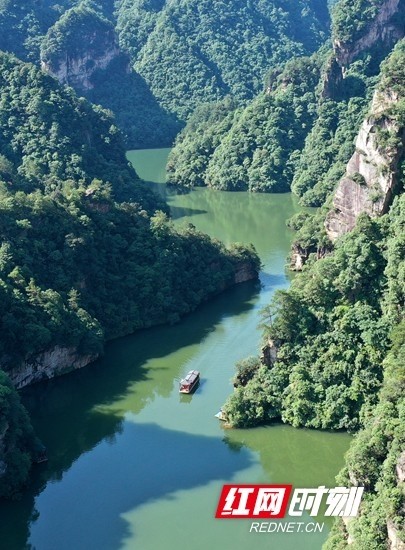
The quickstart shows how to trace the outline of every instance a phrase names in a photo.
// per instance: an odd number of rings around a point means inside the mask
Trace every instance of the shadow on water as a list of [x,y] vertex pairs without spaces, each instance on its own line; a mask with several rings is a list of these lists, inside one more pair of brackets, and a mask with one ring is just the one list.
[[[195,435],[164,429],[154,424],[134,424],[128,421],[125,425],[125,437],[119,438],[117,445],[101,444],[91,456],[86,455],[65,474],[63,486],[56,484],[48,487],[43,512],[46,516],[46,525],[33,526],[32,545],[41,540],[41,550],[61,550],[97,548],[98,550],[119,548],[128,536],[134,537],[123,515],[143,505],[162,499],[175,500],[177,491],[188,490],[203,486],[210,482],[228,477],[252,465],[251,453],[243,449],[231,454],[221,440],[214,437]],[[61,502],[68,513],[64,515],[60,509]],[[37,502],[41,508],[41,496]]]
[[[175,369],[162,367],[159,371],[159,376],[153,377],[147,363],[155,358],[164,358],[182,348],[200,343],[226,318],[246,313],[252,309],[260,289],[259,282],[248,282],[228,290],[210,302],[205,304],[174,326],[155,327],[109,343],[104,357],[92,365],[59,378],[28,388],[22,392],[23,402],[30,412],[35,430],[48,450],[49,460],[47,464],[34,467],[31,486],[27,489],[20,501],[0,504],[0,538],[8,550],[26,548],[30,523],[35,515],[34,500],[49,483],[60,480],[79,457],[93,449],[104,440],[113,441],[123,430],[123,418],[126,411],[115,407],[137,384],[145,382],[142,393],[136,401],[136,409],[130,409],[136,414],[157,395],[170,395],[176,378],[182,377],[182,365],[175,365]],[[129,429],[144,430],[141,435],[151,442],[155,437],[155,468],[159,470],[162,442],[173,447],[165,450],[165,462],[173,460],[173,472],[179,470],[179,461],[183,460],[181,448],[185,445],[188,450],[184,454],[190,464],[199,461],[196,450],[208,444],[209,456],[215,456],[215,467],[211,470],[206,467],[198,474],[194,471],[186,476],[183,489],[203,482],[199,476],[205,475],[204,483],[221,475],[229,475],[231,466],[223,455],[223,468],[217,462],[223,443],[215,438],[209,439],[178,433],[168,435],[164,429],[150,426],[146,428],[133,427]],[[132,495],[133,491],[129,491],[132,507],[144,502],[146,494],[142,497]],[[130,460],[130,471],[135,475],[138,465],[138,457]],[[128,461],[128,453],[124,451],[118,460]],[[181,489],[178,480],[172,477],[177,489]],[[236,467],[245,467],[247,457]],[[119,469],[128,470],[129,466],[118,465]],[[99,495],[106,507],[106,496]],[[100,491],[105,491],[105,483],[101,483]],[[173,491],[174,487],[167,487],[164,491]],[[150,479],[151,475],[143,473],[144,478]]]
[[[225,430],[223,441],[229,448],[238,450],[246,448],[258,454],[261,466],[266,473],[266,480],[277,480],[277,483],[290,483],[295,487],[316,487],[320,485],[333,488],[336,484],[335,477],[344,464],[344,454],[348,449],[352,436],[344,432],[339,433],[312,429],[294,429],[290,426],[278,422],[271,425],[245,430],[241,429]],[[319,516],[319,520],[326,523],[330,528],[333,523],[334,517]]]
[[286,278],[288,274],[284,275],[280,275],[268,273],[261,271],[260,274],[260,281],[263,287],[267,289],[278,288],[282,288],[286,283]]
[[[205,209],[190,207],[183,207],[172,204],[173,200],[179,195],[184,195],[184,193],[180,193],[172,190],[168,190],[168,188],[166,184],[149,181],[145,181],[146,187],[153,190],[155,194],[156,194],[167,203],[170,209],[170,214],[173,219],[180,219],[184,217],[191,217],[197,215],[201,215],[206,214],[209,212]],[[190,191],[188,189],[187,196]]]
[[[34,494],[26,495],[22,501],[9,504],[8,510],[2,511],[3,518],[13,516],[17,509],[21,517],[25,511],[26,523],[21,523],[19,530],[9,533],[5,524],[1,526],[2,548],[13,550],[29,548],[40,550],[78,550],[92,548],[111,550],[119,547],[130,534],[133,539],[134,535],[123,515],[141,506],[162,499],[175,500],[177,491],[194,489],[213,481],[223,479],[249,467],[252,463],[251,453],[235,446],[232,454],[219,438],[167,430],[154,424],[136,424],[129,422],[125,425],[125,437],[118,436],[117,445],[111,445],[108,440],[101,443],[92,455],[83,455],[64,476],[63,484],[54,483],[48,486],[44,502],[39,495],[37,502],[39,510],[35,509]],[[36,523],[42,515],[46,516],[46,522]],[[32,531],[32,546],[26,543]]]

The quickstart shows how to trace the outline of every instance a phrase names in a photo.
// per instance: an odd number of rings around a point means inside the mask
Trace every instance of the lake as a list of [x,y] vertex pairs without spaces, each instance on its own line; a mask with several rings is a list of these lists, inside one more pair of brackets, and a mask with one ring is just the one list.
[[[214,515],[222,485],[226,483],[290,483],[297,487],[335,486],[334,478],[343,464],[343,456],[351,441],[348,434],[294,429],[282,424],[248,430],[226,430],[214,416],[231,391],[235,362],[258,352],[260,341],[260,311],[276,290],[289,287],[285,266],[292,235],[284,221],[300,209],[293,195],[256,195],[198,189],[188,194],[178,195],[168,191],[164,184],[167,149],[128,152],[128,157],[140,175],[167,200],[176,224],[192,223],[199,229],[226,242],[254,243],[263,264],[259,282],[248,282],[228,290],[173,326],[157,327],[108,343],[104,357],[93,365],[60,378],[28,388],[22,394],[36,430],[48,450],[49,462],[35,467],[32,484],[19,501],[0,506],[0,547],[8,550],[28,548],[39,550],[112,550],[245,549],[249,544],[256,549],[319,550],[331,525],[329,518],[317,518],[326,524],[322,533],[249,533],[250,520],[215,520]],[[202,379],[200,386],[191,397],[178,394],[178,380],[191,369],[200,370]],[[297,520],[308,522],[315,519],[306,516]]]

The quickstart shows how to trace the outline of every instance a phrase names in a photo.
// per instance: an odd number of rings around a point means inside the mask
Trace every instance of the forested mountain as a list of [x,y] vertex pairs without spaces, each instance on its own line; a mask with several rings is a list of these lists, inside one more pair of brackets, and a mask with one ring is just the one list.
[[[228,249],[189,226],[176,230],[165,213],[155,209],[166,208],[141,182],[127,162],[121,136],[109,114],[75,95],[72,89],[64,88],[33,65],[24,63],[7,54],[0,53],[0,88],[1,100],[0,125],[0,364],[18,386],[71,369],[89,362],[102,351],[104,340],[133,332],[137,329],[165,322],[172,323],[206,299],[233,284],[240,267],[253,279],[257,274],[258,258],[252,250],[238,245]],[[4,413],[0,445],[1,472],[0,491],[2,495],[13,493],[27,475],[34,442],[31,430],[8,381],[2,377],[0,407]],[[43,365],[38,366],[34,358],[40,354]]]
[[0,4],[0,50],[15,53],[19,58],[36,60],[39,56],[39,48],[40,36],[44,34],[47,28],[57,20],[59,13],[58,8],[49,6],[44,2],[37,2],[34,0],[28,0],[24,2],[18,2],[11,0],[3,0]]
[[[348,535],[353,542],[349,547],[381,549],[402,547],[405,538],[404,497],[403,485],[405,478],[405,376],[404,372],[405,358],[405,347],[404,320],[393,332],[391,336],[391,348],[383,363],[384,377],[377,404],[368,414],[362,430],[356,436],[346,456],[346,466],[338,476],[337,483],[346,486],[354,485],[364,486],[366,490],[360,516],[345,524],[342,520],[336,522],[325,546],[325,550],[348,549]],[[405,228],[403,220],[401,226],[396,228],[403,232]]]
[[[268,77],[268,92],[259,94],[247,107],[234,110],[229,100],[198,110],[191,116],[185,129],[178,138],[168,162],[169,182],[186,188],[205,185],[222,190],[239,190],[280,192],[289,190],[293,176],[297,153],[303,148],[305,139],[314,122],[316,114],[316,99],[315,88],[320,77],[321,57],[314,54],[312,58],[302,57],[289,60],[283,68],[275,69]],[[219,112],[223,116],[218,120]]]
[[42,40],[40,54],[42,68],[57,78],[60,82],[70,85],[93,102],[102,105],[115,113],[117,123],[124,133],[128,146],[165,146],[170,145],[181,126],[176,116],[162,109],[143,78],[131,69],[130,58],[120,50],[115,29],[115,20],[110,11],[101,9],[97,2],[82,2],[65,12],[48,31]]
[[[219,133],[216,128],[216,146],[200,151],[200,143],[209,139],[210,128],[203,119],[200,127],[192,118],[177,139],[168,164],[170,183],[191,188],[196,182],[194,172],[198,172],[198,184],[224,190],[247,190],[255,192],[276,192],[293,190],[306,205],[315,206],[321,205],[341,174],[351,154],[351,145],[372,94],[375,73],[368,74],[369,61],[357,61],[348,67],[344,82],[339,82],[340,91],[337,100],[325,94],[324,84],[329,66],[330,53],[325,48],[309,58],[294,59],[270,73],[267,89],[245,107],[234,111],[229,117],[232,122]],[[203,170],[191,168],[188,161],[190,157],[204,157]]]
[[93,101],[112,110],[116,115],[118,124],[125,134],[128,146],[137,147],[170,145],[187,118],[200,103],[218,100],[229,94],[241,102],[263,89],[265,75],[271,67],[294,56],[313,53],[325,39],[328,33],[329,14],[325,0],[277,0],[253,3],[248,0],[233,0],[225,5],[215,0],[137,1],[118,1],[100,2],[96,0],[66,0],[58,3],[46,0],[19,3],[8,0],[0,4],[0,49],[16,53],[19,57],[39,63],[41,57],[43,68]]
[[33,65],[21,63],[10,55],[0,53],[0,82],[2,103],[0,114],[0,152],[2,156],[1,177],[9,186],[8,190],[30,192],[40,189],[46,194],[62,190],[68,180],[72,187],[89,184],[94,177],[111,182],[114,197],[120,199],[143,199],[152,195],[142,188],[139,179],[127,162],[122,137],[109,114],[99,107],[92,105],[82,98],[78,99],[72,89],[64,89],[53,79],[43,73]]
[[[303,55],[313,51],[325,40],[328,20],[328,10],[325,2],[321,0],[287,2],[278,0],[272,2],[241,0],[232,0],[226,3],[215,0],[180,0],[173,2],[149,2],[126,0],[121,3],[118,13],[118,30],[122,47],[129,52],[136,71],[145,79],[154,95],[166,109],[177,114],[183,120],[202,102],[219,99],[227,93],[238,99],[246,99],[262,89],[264,77],[269,68],[293,56]],[[155,71],[158,63],[161,70]]]
[[[245,107],[228,116],[230,123],[215,129],[215,144],[205,148],[199,145],[210,140],[211,126],[204,120],[191,119],[185,129],[178,137],[168,165],[171,184],[182,186],[205,185],[218,189],[280,192],[291,189],[300,197],[303,204],[310,206],[321,206],[342,174],[352,152],[352,143],[371,99],[380,63],[404,33],[404,5],[402,0],[386,6],[384,2],[347,3],[338,1],[333,11],[332,28],[335,49],[322,48],[310,58],[293,59],[280,67],[274,67],[268,74],[266,90]],[[354,17],[345,25],[345,17],[354,10],[363,14],[358,18]],[[190,166],[189,158],[200,158],[198,164]]]

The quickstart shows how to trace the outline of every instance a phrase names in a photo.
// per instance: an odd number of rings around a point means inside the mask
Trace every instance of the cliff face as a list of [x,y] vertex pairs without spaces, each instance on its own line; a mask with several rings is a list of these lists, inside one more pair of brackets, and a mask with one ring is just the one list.
[[388,90],[375,92],[373,99],[370,116],[362,123],[356,142],[356,149],[347,166],[346,173],[339,183],[333,201],[333,209],[329,214],[326,220],[325,225],[329,238],[333,240],[353,229],[359,215],[364,212],[372,216],[377,216],[386,213],[398,184],[399,175],[398,171],[400,161],[403,155],[404,139],[404,130],[395,118],[389,115],[390,110],[400,99],[397,93]]
[[95,31],[83,37],[82,48],[73,51],[69,50],[61,52],[59,56],[50,60],[41,58],[41,67],[44,71],[53,76],[61,83],[69,85],[78,90],[87,91],[94,88],[94,84],[92,80],[95,71],[106,69],[112,61],[120,56],[120,51],[116,41],[115,32],[112,29],[102,32]]
[[258,278],[258,273],[254,266],[251,262],[242,262],[236,266],[234,278],[234,284],[237,284],[256,279]]
[[338,31],[334,31],[335,37],[333,41],[333,53],[324,70],[321,94],[322,98],[334,98],[340,96],[343,78],[349,65],[365,52],[373,51],[372,56],[377,58],[382,54],[382,58],[387,55],[397,42],[405,36],[404,14],[405,10],[405,0],[383,0],[375,17],[360,33],[351,38],[340,37]]
[[318,260],[326,256],[329,251],[328,246],[320,246],[314,247],[310,246],[306,248],[299,243],[295,243],[292,247],[290,255],[290,265],[289,267],[291,271],[302,271],[303,267],[309,258],[310,254],[316,254],[316,257]]
[[65,348],[56,346],[52,349],[44,352],[22,363],[17,367],[8,372],[9,377],[15,387],[18,389],[33,383],[49,379],[85,366],[96,359],[98,355],[92,354],[80,355],[75,348]]
[[120,56],[120,52],[113,24],[100,13],[90,7],[83,4],[66,11],[61,17],[48,31],[41,44],[41,66],[44,71],[57,78],[62,84],[66,84],[84,92],[94,88],[93,75],[98,70],[105,70],[113,60]]
[[[358,215],[364,212],[372,216],[378,216],[387,212],[399,182],[399,165],[403,155],[404,139],[404,129],[393,113],[397,105],[402,99],[398,86],[390,87],[380,85],[374,95],[369,115],[364,121],[357,136],[355,151],[347,165],[345,175],[338,184],[333,201],[333,209],[326,218],[325,225],[328,236],[332,241],[354,228]],[[366,14],[359,14],[359,21],[350,27],[350,22],[343,25],[341,21],[335,28],[334,51],[325,70],[321,93],[324,98],[339,98],[345,83],[345,74],[351,63],[367,52],[372,55],[375,67],[405,35],[405,27],[404,20],[405,0],[381,0],[375,3],[378,9],[372,20],[366,22]],[[393,79],[401,80],[401,70],[395,69]],[[348,26],[353,34],[344,31]]]
[[369,49],[378,43],[380,48],[386,47],[390,48],[400,39],[404,36],[404,31],[401,13],[404,6],[403,0],[386,0],[381,3],[378,13],[372,22],[355,42],[343,42],[338,38],[334,40],[334,50],[337,63],[343,68],[346,67],[364,51]]

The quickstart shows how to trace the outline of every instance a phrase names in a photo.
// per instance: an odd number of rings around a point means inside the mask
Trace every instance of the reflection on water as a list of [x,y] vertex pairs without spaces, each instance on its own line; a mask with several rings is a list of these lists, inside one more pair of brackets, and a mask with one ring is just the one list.
[[[0,546],[9,550],[25,548],[30,545],[38,550],[89,549],[170,549],[242,548],[254,544],[256,548],[319,549],[327,533],[312,535],[249,535],[247,521],[221,521],[213,518],[222,483],[288,482],[298,486],[332,485],[350,439],[347,435],[293,429],[282,425],[246,430],[225,430],[214,416],[232,388],[231,380],[237,360],[257,352],[260,339],[258,313],[277,289],[289,285],[284,266],[291,236],[284,221],[299,209],[290,195],[251,195],[244,193],[224,193],[200,189],[184,195],[177,195],[157,182],[154,186],[167,198],[176,224],[193,222],[197,228],[225,241],[254,242],[263,264],[260,282],[249,282],[227,291],[174,326],[158,327],[109,343],[104,358],[90,367],[23,391],[24,402],[32,413],[35,428],[48,449],[49,462],[35,468],[33,482],[20,501],[0,505]],[[167,150],[136,151],[129,154],[141,176],[148,180],[163,181]],[[177,380],[193,368],[201,371],[201,384],[192,396],[179,395]]]

